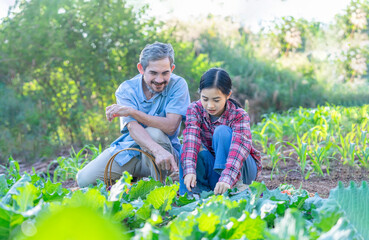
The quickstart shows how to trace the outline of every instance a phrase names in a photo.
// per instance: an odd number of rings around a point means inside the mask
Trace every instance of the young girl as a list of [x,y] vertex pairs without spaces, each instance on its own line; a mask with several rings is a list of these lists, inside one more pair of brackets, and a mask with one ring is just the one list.
[[222,69],[216,68],[212,68],[205,73],[201,78],[199,90],[200,94],[200,100],[192,103],[189,107],[186,114],[186,126],[183,134],[184,138],[180,164],[180,194],[184,194],[186,190],[198,193],[202,191],[207,191],[214,190],[214,194],[223,194],[226,190],[231,188],[239,179],[242,176],[243,183],[250,184],[260,174],[262,166],[260,158],[260,154],[252,145],[252,139],[250,129],[250,122],[248,114],[244,111],[236,101],[230,98],[231,94],[232,82],[227,72]]

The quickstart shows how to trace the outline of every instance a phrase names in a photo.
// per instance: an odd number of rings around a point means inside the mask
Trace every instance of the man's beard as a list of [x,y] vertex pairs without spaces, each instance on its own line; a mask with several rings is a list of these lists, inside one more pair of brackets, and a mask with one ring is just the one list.
[[[164,83],[159,85],[163,85],[165,86],[162,91],[156,91],[149,86],[143,78],[143,81],[150,93],[153,94],[159,93],[163,91],[164,91],[165,87],[166,89],[167,81],[163,82]],[[156,85],[158,85],[153,82],[155,81],[151,81],[152,84]]]

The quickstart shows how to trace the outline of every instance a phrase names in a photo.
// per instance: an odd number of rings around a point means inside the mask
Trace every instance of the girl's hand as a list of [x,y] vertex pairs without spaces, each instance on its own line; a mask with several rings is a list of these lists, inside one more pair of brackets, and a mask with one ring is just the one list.
[[229,184],[222,182],[218,182],[215,187],[214,192],[215,195],[221,194],[225,193],[228,189],[230,189],[231,186]]
[[196,175],[194,174],[187,174],[184,178],[184,183],[186,186],[187,190],[191,192],[192,190],[196,185]]

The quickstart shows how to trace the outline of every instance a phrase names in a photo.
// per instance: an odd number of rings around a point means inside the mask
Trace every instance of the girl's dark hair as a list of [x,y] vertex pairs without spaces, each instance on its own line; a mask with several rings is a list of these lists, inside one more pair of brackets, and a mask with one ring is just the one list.
[[[214,88],[214,87],[218,89],[224,94],[228,96],[231,91],[232,87],[232,81],[228,73],[224,70],[220,68],[211,68],[202,75],[200,82],[199,92],[200,92],[204,89],[210,88]],[[234,99],[230,98],[229,100],[234,103],[237,107],[242,107],[240,103]]]

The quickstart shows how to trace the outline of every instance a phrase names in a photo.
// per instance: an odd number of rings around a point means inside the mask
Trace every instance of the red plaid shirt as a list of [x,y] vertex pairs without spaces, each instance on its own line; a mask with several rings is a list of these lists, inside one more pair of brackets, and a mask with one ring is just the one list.
[[183,135],[183,152],[181,156],[181,159],[184,172],[184,176],[188,174],[196,174],[196,167],[197,157],[202,143],[214,156],[214,151],[212,148],[212,138],[215,128],[220,125],[225,125],[231,127],[232,131],[232,137],[229,155],[227,160],[226,167],[222,172],[219,181],[227,183],[232,186],[237,182],[241,175],[241,169],[243,163],[250,153],[255,160],[257,167],[257,177],[260,175],[262,167],[260,154],[252,145],[252,138],[250,128],[250,120],[248,114],[241,108],[237,108],[231,101],[227,101],[226,109],[219,119],[212,123],[209,115],[202,105],[200,100],[192,103],[189,107],[186,114],[186,126]]

